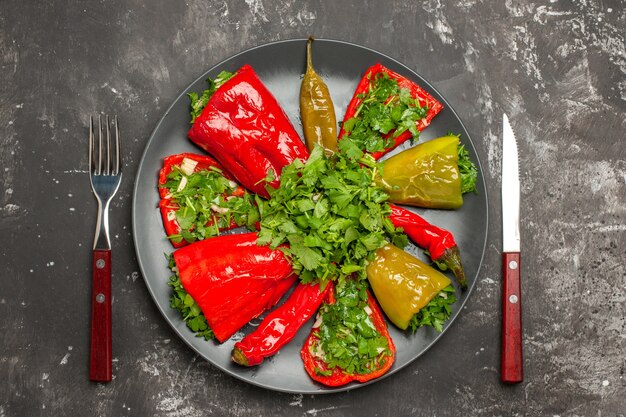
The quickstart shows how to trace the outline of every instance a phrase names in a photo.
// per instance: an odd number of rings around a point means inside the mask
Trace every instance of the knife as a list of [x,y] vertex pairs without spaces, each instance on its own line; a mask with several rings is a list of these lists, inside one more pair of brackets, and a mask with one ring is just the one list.
[[502,382],[512,384],[522,382],[523,378],[521,303],[520,264],[520,230],[519,226],[520,210],[520,188],[518,151],[515,137],[507,116],[503,114],[502,186],[503,271],[502,314],[502,341],[501,378]]

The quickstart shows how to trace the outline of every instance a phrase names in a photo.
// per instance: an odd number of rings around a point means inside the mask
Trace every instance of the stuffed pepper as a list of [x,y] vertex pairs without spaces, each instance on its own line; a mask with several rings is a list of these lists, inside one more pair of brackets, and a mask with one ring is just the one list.
[[292,287],[296,280],[289,262],[279,249],[273,250],[265,246],[257,246],[257,233],[226,235],[193,243],[175,251],[173,256],[182,286],[200,308],[215,336],[220,342],[224,342],[248,322],[276,304],[285,293]]
[[390,369],[395,359],[395,346],[390,336],[382,314],[375,300],[367,289],[366,282],[355,280],[348,280],[337,285],[335,297],[321,307],[316,321],[310,334],[301,350],[301,354],[306,372],[314,380],[328,386],[340,386],[354,381],[365,382],[380,377]]
[[266,184],[277,188],[282,168],[298,158],[305,160],[309,152],[276,99],[260,80],[250,65],[244,65],[233,76],[223,80],[218,87],[203,96],[206,100],[192,106],[198,107],[204,105],[200,114],[195,119],[188,135],[190,140],[214,157],[247,189],[267,198]]
[[218,235],[220,231],[226,230],[241,226],[246,226],[251,229],[258,219],[258,211],[253,201],[253,196],[248,193],[211,157],[189,153],[166,156],[159,174],[159,193],[161,197],[159,206],[165,230],[174,247],[178,248],[195,241]]
[[417,84],[403,76],[394,72],[380,64],[376,64],[368,69],[356,88],[354,95],[347,108],[339,135],[339,145],[344,138],[351,138],[353,143],[360,149],[372,154],[376,160],[402,143],[411,138],[417,138],[420,131],[427,127],[435,116],[442,110],[443,106],[433,97]]
[[427,208],[458,209],[463,205],[463,194],[476,190],[477,169],[468,156],[468,152],[459,142],[458,136],[450,135],[422,143],[397,154],[382,163],[382,169],[376,179],[376,183],[383,188],[390,197],[391,202]]
[[410,325],[414,330],[423,325],[430,325],[441,331],[443,324],[449,317],[451,313],[451,306],[455,301],[454,290],[449,279],[440,272],[422,262],[405,251],[390,244],[376,251],[376,259],[367,266],[367,276],[374,293],[383,310],[391,322],[401,329],[406,330]]

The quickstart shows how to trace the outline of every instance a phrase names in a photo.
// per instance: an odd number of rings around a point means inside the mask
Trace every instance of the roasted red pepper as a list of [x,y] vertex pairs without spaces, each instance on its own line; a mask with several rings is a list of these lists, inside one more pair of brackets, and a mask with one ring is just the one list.
[[395,359],[395,346],[390,336],[382,313],[377,303],[371,293],[367,290],[367,303],[371,311],[370,318],[376,330],[387,340],[389,351],[387,355],[381,355],[375,369],[368,373],[362,374],[351,374],[346,372],[339,367],[329,368],[322,358],[314,354],[319,339],[317,330],[313,329],[301,350],[301,356],[303,360],[305,369],[311,378],[325,385],[334,387],[344,385],[353,381],[364,382],[380,377],[390,369]]
[[452,233],[431,224],[418,215],[410,211],[392,204],[390,204],[391,210],[390,218],[394,226],[402,229],[416,245],[429,251],[432,261],[445,264],[453,273],[462,287],[467,285],[461,261],[459,250]]
[[225,235],[197,242],[175,251],[173,255],[182,285],[200,307],[216,337],[220,342],[224,342],[248,322],[276,304],[295,282],[297,278],[293,272],[290,264],[280,249],[273,250],[265,246],[256,246],[257,233],[247,233],[245,234]]
[[322,302],[332,290],[333,285],[330,281],[322,291],[319,283],[313,284],[298,284],[292,293],[286,301],[267,315],[259,326],[251,333],[235,344],[232,356],[233,361],[244,366],[252,366],[260,364],[265,358],[274,355],[293,338],[302,325],[306,322],[315,314]]
[[[411,97],[419,100],[420,106],[429,108],[424,117],[416,121],[417,130],[420,131],[427,127],[431,121],[443,108],[442,104],[414,82],[403,76],[385,67],[379,63],[369,68],[357,86],[354,95],[347,108],[339,135],[339,139],[349,136],[344,128],[345,123],[354,117],[359,117],[358,113],[364,100],[364,96],[371,90],[371,85],[381,73],[391,79],[396,80],[399,88],[409,90]],[[393,144],[383,151],[372,152],[372,156],[376,159],[378,159],[391,150],[412,137],[413,135],[408,129],[397,136],[393,137],[395,129],[391,129],[383,138],[393,138]],[[395,98],[387,97],[387,102],[397,99]]]
[[236,74],[215,91],[199,117],[198,116],[188,134],[192,141],[213,156],[247,189],[262,196],[269,197],[263,180],[272,170],[274,177],[268,184],[277,188],[282,168],[298,158],[305,160],[309,152],[276,99],[264,85],[249,65],[243,65]]

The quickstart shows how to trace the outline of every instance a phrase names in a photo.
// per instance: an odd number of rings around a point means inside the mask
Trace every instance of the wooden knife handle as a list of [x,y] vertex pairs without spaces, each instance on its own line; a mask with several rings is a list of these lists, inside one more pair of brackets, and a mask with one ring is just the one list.
[[502,346],[501,369],[501,378],[502,382],[511,384],[523,382],[522,328],[521,313],[520,257],[520,252],[517,253],[503,253],[503,281],[502,304]]
[[92,278],[92,304],[91,327],[90,350],[90,381],[107,382],[112,381],[112,341],[111,335],[112,331],[111,310],[111,250],[93,250]]

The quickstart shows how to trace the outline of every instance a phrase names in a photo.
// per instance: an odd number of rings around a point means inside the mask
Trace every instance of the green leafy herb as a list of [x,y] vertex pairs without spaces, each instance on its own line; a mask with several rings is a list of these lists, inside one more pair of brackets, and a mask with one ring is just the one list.
[[477,192],[476,185],[478,174],[477,166],[471,161],[468,150],[463,146],[465,145],[459,144],[457,149],[458,155],[458,165],[461,178],[461,193]]
[[[387,194],[372,182],[378,165],[372,158],[361,153],[358,160],[346,157],[342,151],[328,158],[321,147],[315,147],[306,163],[297,160],[283,169],[278,189],[269,188],[270,200],[256,199],[261,219],[261,227],[257,244],[275,248],[286,243],[281,249],[291,260],[295,272],[299,274],[302,282],[341,280],[354,273],[364,279],[366,262],[373,258],[375,250],[385,245],[389,241],[402,241],[401,234],[387,219],[390,212]],[[349,137],[339,142],[350,142]]]
[[193,172],[190,176],[183,173],[180,168],[175,166],[167,177],[167,182],[162,186],[168,190],[173,208],[176,208],[175,217],[181,228],[181,233],[169,236],[174,242],[186,241],[190,243],[196,241],[219,235],[219,230],[231,227],[233,223],[237,226],[246,226],[251,230],[260,217],[253,198],[247,191],[238,196],[230,195],[238,189],[238,185],[234,182],[228,180],[218,170],[212,169]]
[[172,294],[170,300],[170,307],[179,311],[188,328],[194,332],[197,337],[201,337],[208,341],[214,338],[214,335],[208,324],[204,315],[199,307],[183,287],[175,264],[174,257],[169,255],[169,266],[172,270],[174,274],[170,278],[168,285],[172,288]]
[[347,120],[342,126],[348,137],[352,139],[354,143],[351,149],[345,149],[349,144],[343,143],[345,136],[339,143],[340,149],[353,154],[363,149],[369,152],[382,151],[392,146],[395,138],[408,130],[412,135],[412,140],[419,138],[419,132],[417,128],[417,122],[425,117],[429,110],[427,106],[422,107],[418,98],[412,97],[409,90],[399,87],[397,80],[390,78],[387,73],[382,72],[375,75],[370,81],[368,92],[360,95],[361,103],[358,107],[353,117]]
[[348,280],[337,286],[336,302],[332,304],[324,304],[319,311],[322,320],[320,326],[314,332],[319,339],[311,347],[311,353],[315,356],[322,357],[328,368],[325,374],[332,374],[332,369],[338,367],[350,374],[367,374],[377,369],[376,363],[383,357],[390,354],[388,340],[378,332],[367,311],[368,307],[367,281]]
[[196,118],[199,116],[211,97],[219,87],[235,75],[236,74],[225,71],[221,71],[215,79],[207,79],[209,86],[209,88],[203,91],[200,96],[195,92],[187,93],[191,101],[191,123],[193,124]]
[[451,306],[456,300],[454,287],[451,285],[445,288],[417,313],[412,317],[409,324],[412,330],[415,331],[419,328],[425,326],[429,326],[434,328],[439,332],[441,332],[444,324],[449,318],[451,314]]

